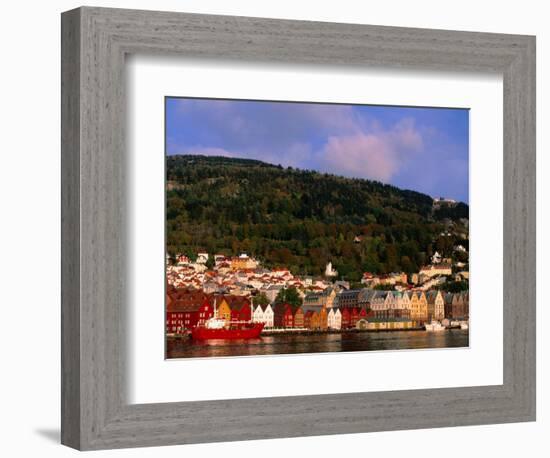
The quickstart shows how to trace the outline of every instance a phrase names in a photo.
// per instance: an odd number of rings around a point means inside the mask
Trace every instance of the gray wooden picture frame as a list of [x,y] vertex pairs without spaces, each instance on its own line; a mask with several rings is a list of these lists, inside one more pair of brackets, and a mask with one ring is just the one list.
[[[535,420],[535,37],[527,36],[328,23],[85,7],[62,13],[62,444],[82,450],[289,437],[526,421]],[[141,53],[273,62],[436,69],[452,71],[496,72],[503,75],[504,96],[504,369],[502,385],[231,400],[132,405],[127,402],[125,356],[126,340],[126,245],[125,55]]]

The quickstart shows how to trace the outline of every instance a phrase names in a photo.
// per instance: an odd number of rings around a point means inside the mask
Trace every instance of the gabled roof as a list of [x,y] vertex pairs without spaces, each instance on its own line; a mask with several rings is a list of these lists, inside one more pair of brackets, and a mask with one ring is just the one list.
[[437,297],[439,293],[440,295],[440,291],[436,290],[429,290],[431,291],[427,291],[426,296],[427,300],[431,303],[435,302],[435,301]]
[[167,294],[170,298],[172,302],[178,302],[181,304],[198,304],[199,307],[206,301],[210,298],[202,290],[194,289],[190,289],[173,289],[167,290]]
[[385,300],[389,293],[388,291],[376,290],[372,297],[372,300]]
[[372,300],[373,297],[375,297],[377,290],[366,288],[365,288],[360,291],[359,298],[359,300],[363,302],[364,301],[368,302]]
[[166,310],[167,312],[178,313],[182,313],[197,312],[201,308],[202,304],[198,303],[199,304],[193,303],[188,303],[181,301],[176,300],[167,305]]
[[216,300],[218,305],[225,301],[231,310],[239,311],[245,306],[250,307],[250,302],[246,296],[228,295],[215,295]]

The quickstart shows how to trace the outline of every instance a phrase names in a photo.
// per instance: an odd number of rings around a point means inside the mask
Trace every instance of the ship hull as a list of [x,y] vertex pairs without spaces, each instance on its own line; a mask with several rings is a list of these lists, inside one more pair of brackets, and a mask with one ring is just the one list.
[[191,336],[193,340],[208,340],[212,339],[233,340],[251,339],[258,338],[264,327],[264,323],[257,323],[249,327],[233,328],[210,329],[205,327],[196,327],[192,329]]

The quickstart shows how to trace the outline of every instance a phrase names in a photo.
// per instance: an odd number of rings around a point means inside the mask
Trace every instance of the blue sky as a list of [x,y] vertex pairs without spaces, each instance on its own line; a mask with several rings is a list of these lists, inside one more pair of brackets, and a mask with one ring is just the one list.
[[456,109],[276,102],[176,98],[166,98],[166,142],[167,154],[193,154],[216,155],[257,159],[274,164],[337,174],[352,177],[373,179],[407,189],[415,190],[436,197],[440,196],[468,202],[468,171],[469,111],[464,109]]

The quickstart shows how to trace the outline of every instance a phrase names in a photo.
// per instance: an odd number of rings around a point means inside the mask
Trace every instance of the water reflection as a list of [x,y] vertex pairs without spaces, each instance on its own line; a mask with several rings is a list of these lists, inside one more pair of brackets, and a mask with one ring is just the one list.
[[297,335],[281,335],[267,336],[251,340],[211,340],[198,342],[190,340],[167,340],[167,358],[213,357],[286,354],[339,352],[362,351],[436,348],[469,347],[469,334],[467,330],[448,330],[443,332],[409,331],[374,332],[355,332],[335,334]]

